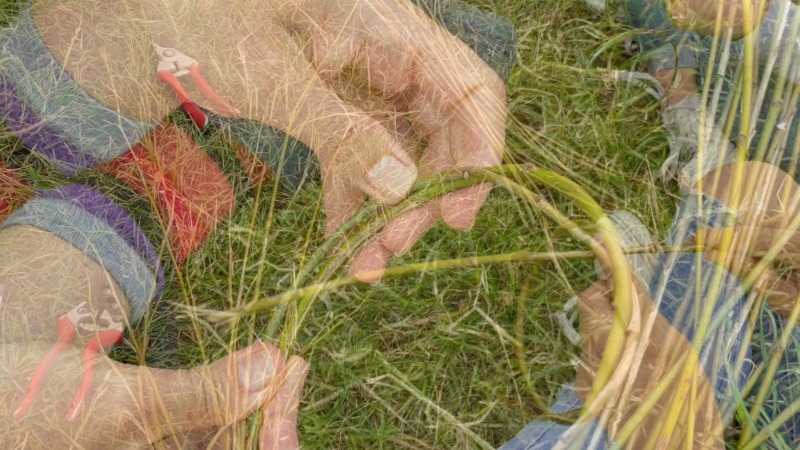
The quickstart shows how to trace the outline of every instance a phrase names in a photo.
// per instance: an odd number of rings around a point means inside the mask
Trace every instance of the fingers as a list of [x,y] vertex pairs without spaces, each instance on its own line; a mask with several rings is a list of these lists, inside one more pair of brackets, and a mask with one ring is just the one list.
[[[392,98],[402,97],[406,108],[420,135],[425,136],[428,144],[425,154],[419,164],[420,175],[428,175],[444,170],[472,167],[487,167],[501,163],[505,131],[505,89],[501,81],[469,48],[436,24],[417,8],[402,2],[381,1],[371,2],[347,1],[337,2],[335,6],[312,1],[294,19],[293,25],[309,36],[313,50],[312,63],[327,78],[333,78],[346,69],[355,71],[371,90]],[[380,239],[362,252],[353,264],[354,273],[381,269],[389,255],[399,253],[411,244],[433,224],[426,220],[423,226],[390,226],[388,230],[396,230],[400,234],[383,233]],[[453,228],[463,230],[471,227],[480,208],[488,195],[489,185],[446,195],[429,214],[437,220],[442,219]]]
[[438,222],[440,215],[438,211],[438,202],[434,201],[425,206],[409,212],[391,221],[378,235],[375,240],[362,249],[353,260],[350,271],[363,282],[374,284],[380,281],[389,258],[393,255],[401,255],[408,251],[419,239],[423,235]]
[[[442,208],[441,203],[447,196],[429,203],[424,207],[409,212],[389,222],[373,242],[360,252],[351,265],[351,272],[364,282],[375,283],[379,281],[390,256],[403,254],[411,248],[418,240],[422,236],[442,218]],[[427,150],[420,161],[421,175],[428,176],[453,166],[445,144],[440,138],[429,141]]]
[[[365,78],[370,87],[390,96],[401,93],[417,106],[409,111],[414,115],[417,111],[437,114],[446,120],[452,117],[455,124],[463,124],[477,136],[476,141],[464,135],[464,142],[471,145],[465,153],[491,148],[496,152],[502,149],[505,117],[504,99],[505,91],[502,82],[482,60],[464,44],[430,19],[418,8],[409,3],[392,1],[363,2],[351,0],[337,3],[336,7],[319,8],[319,2],[310,2],[305,12],[310,19],[298,24],[314,41],[327,43],[316,47],[345,49],[333,52],[315,52],[315,61],[318,65],[333,59],[330,55],[347,55],[346,67],[351,66]],[[422,126],[445,128],[442,122],[428,124],[425,120]]]
[[191,431],[222,427],[243,419],[275,395],[284,365],[283,358],[275,347],[259,343],[238,351],[217,362],[185,371],[167,371],[143,368],[136,381],[146,401],[139,406],[145,426],[156,437]]
[[796,214],[800,209],[800,186],[789,174],[772,164],[751,161],[742,163],[742,179],[736,180],[737,171],[735,163],[726,164],[715,169],[704,176],[698,185],[706,195],[716,199],[728,206],[733,202],[729,197],[733,191],[734,184],[739,183],[742,188],[741,197],[738,204],[739,211],[746,216],[753,216],[757,214],[766,218],[783,215],[788,217]]
[[[289,35],[279,39],[282,43],[268,51],[261,42],[238,42],[237,46],[247,54],[247,61],[284,60],[282,66],[256,70],[251,78],[271,80],[266,93],[281,92],[272,99],[259,99],[255,104],[270,105],[264,115],[314,148],[322,166],[327,235],[332,233],[362,205],[362,193],[392,204],[405,196],[417,177],[417,168],[397,140],[376,120],[334,94],[327,82],[347,71],[358,73],[368,89],[399,100],[428,146],[419,166],[423,174],[468,167],[488,167],[501,163],[505,129],[504,86],[497,76],[467,47],[410,4],[390,1],[293,2],[287,0],[279,15],[283,24],[307,38],[310,51],[304,52]],[[440,218],[455,229],[464,230],[472,226],[490,188],[486,185],[447,195],[426,212],[399,219],[356,258],[352,267],[353,272],[380,272],[391,255],[403,253]],[[310,54],[311,63],[297,55]],[[411,224],[411,219],[420,217],[422,222]]]
[[282,383],[276,396],[263,407],[263,422],[260,437],[260,450],[295,450],[299,448],[299,443],[297,431],[297,425],[298,410],[302,391],[308,371],[309,365],[299,357],[292,357],[288,362],[282,377]]
[[[493,185],[486,183],[447,194],[429,203],[425,207],[419,208],[393,220],[380,232],[376,239],[360,252],[353,261],[350,271],[362,281],[375,284],[379,281],[390,257],[394,255],[400,256],[406,252],[431,228],[441,219],[451,228],[465,232],[474,225],[478,213],[489,194]],[[421,174],[426,176],[444,170],[456,168],[458,164],[450,158],[447,143],[441,134],[430,141],[427,152],[423,157],[420,163]]]
[[[412,101],[415,109],[411,111],[423,132],[429,132],[427,153],[436,155],[432,160],[422,159],[419,169],[421,173],[434,173],[439,171],[472,167],[489,167],[501,164],[504,144],[505,126],[505,88],[497,76],[470,50],[455,38],[437,27],[426,42],[427,46],[415,68],[414,77],[418,92]],[[439,201],[439,211],[443,220],[454,229],[465,230],[471,227],[490,190],[490,185],[482,185],[447,195]],[[411,48],[411,43],[406,41],[407,48]]]
[[[302,57],[303,51],[293,37],[275,32],[280,44],[261,38],[248,38],[237,44],[245,54],[243,59],[230,62],[234,67],[238,65],[252,80],[264,80],[264,84],[258,91],[255,99],[250,95],[240,95],[239,110],[247,110],[248,105],[256,108],[248,113],[250,118],[260,120],[282,129],[305,143],[313,149],[320,163],[323,181],[324,209],[327,218],[326,233],[330,234],[349,218],[363,204],[364,194],[379,202],[394,203],[405,197],[417,178],[417,166],[400,144],[384,126],[364,111],[344,101],[331,90],[314,67]],[[337,60],[348,57],[334,52]],[[233,85],[230,92],[235,92]]]
[[12,448],[5,444],[28,434],[59,449],[74,446],[94,448],[129,448],[133,443],[142,446],[169,436],[200,430],[217,429],[243,419],[276,395],[285,363],[277,349],[259,343],[235,353],[215,363],[189,370],[163,370],[117,363],[104,356],[98,356],[96,369],[88,396],[84,399],[82,412],[72,421],[65,420],[65,415],[73,399],[74,391],[83,378],[83,356],[80,348],[69,348],[48,373],[33,405],[20,420],[12,419],[12,412],[20,404],[32,373],[50,349],[49,345],[6,344],[0,347],[0,362],[4,368],[0,373],[0,397],[6,407],[0,413],[0,447]]
[[469,230],[473,227],[479,211],[491,191],[492,185],[488,183],[485,183],[480,185],[468,188],[446,195],[440,202],[440,209],[443,219],[447,225],[456,230],[463,231]]
[[362,19],[362,29],[381,29],[381,33],[362,33],[361,57],[354,63],[369,81],[371,86],[391,86],[392,89],[382,88],[385,93],[391,95],[403,92],[409,105],[409,111],[423,135],[428,137],[429,151],[440,153],[450,159],[445,166],[437,169],[468,167],[486,167],[501,163],[505,132],[505,87],[499,78],[471,49],[438,25],[416,8],[407,9],[388,1],[380,11]]
[[[259,448],[263,450],[294,450],[299,448],[299,440],[296,426],[299,406],[302,391],[308,371],[309,366],[302,358],[292,357],[285,365],[281,373],[275,377],[272,382],[275,386],[263,407],[263,421],[259,441]],[[166,439],[161,448],[209,448],[231,448],[235,441],[235,429],[223,427],[222,430],[199,428],[174,438]]]
[[[499,151],[493,146],[487,146],[487,141],[481,142],[478,136],[464,124],[456,122],[452,124],[452,128],[434,133],[431,138],[428,151],[440,154],[439,160],[434,163],[424,160],[420,164],[420,171],[424,173],[446,170],[455,170],[472,167],[487,167],[496,166],[501,163],[502,143]],[[457,230],[468,230],[473,226],[479,211],[488,197],[492,186],[488,183],[448,194],[439,201],[439,212],[447,225]]]
[[[432,132],[429,140],[442,140],[455,167],[485,167],[501,163],[505,134],[505,87],[497,75],[464,44],[421,13],[417,12],[421,25],[413,32],[423,36],[411,36],[409,32],[398,30],[397,42],[404,48],[407,54],[415,55],[411,70],[412,84],[416,90],[411,99],[415,107],[411,112],[424,129]],[[423,123],[428,119],[437,117],[445,120],[435,123]]]
[[375,240],[362,249],[353,260],[350,271],[363,282],[374,284],[380,280],[391,256],[402,256],[411,249],[416,242],[442,218],[451,227],[457,230],[468,230],[473,226],[478,210],[489,193],[491,185],[484,184],[465,189],[449,194],[422,207],[409,212],[391,221],[378,235]]
[[[800,231],[793,232],[789,230],[755,226],[741,226],[734,229],[733,241],[728,251],[729,257],[728,261],[734,262],[740,261],[744,258],[754,258],[759,259],[769,252],[777,250],[780,259],[777,263],[790,263],[799,259],[800,245]],[[723,228],[702,229],[698,236],[698,244],[702,245],[706,251],[713,250],[717,251],[721,250],[723,236],[727,229]]]
[[[753,288],[764,294],[766,301],[772,309],[785,317],[789,316],[800,295],[800,275],[794,272],[784,276],[778,276],[775,266],[789,266],[797,259],[794,255],[800,247],[800,238],[798,233],[794,233],[790,238],[789,243],[781,248],[779,253],[786,256],[767,268],[755,282]],[[763,228],[744,227],[736,229],[733,243],[728,251],[728,256],[723,266],[735,275],[744,278],[750,276],[756,264],[775,244],[780,237],[780,231],[774,229],[774,233],[764,232]],[[704,237],[705,259],[719,263],[720,241],[724,229],[708,229],[701,232]]]
[[[397,158],[391,155],[384,155],[370,168],[352,169],[358,166],[351,160],[335,158],[331,160],[320,158],[322,164],[324,207],[327,219],[326,228],[326,235],[330,235],[338,228],[362,206],[364,193],[368,194],[371,198],[389,203],[397,202],[407,194],[417,177],[416,167],[406,158]],[[362,135],[355,138],[366,144],[367,139]],[[361,146],[355,142],[350,142],[354,146]]]

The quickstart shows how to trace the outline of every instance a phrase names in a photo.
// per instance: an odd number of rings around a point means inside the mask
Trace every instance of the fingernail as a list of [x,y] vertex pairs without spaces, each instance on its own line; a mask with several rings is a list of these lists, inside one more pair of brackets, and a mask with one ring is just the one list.
[[389,202],[399,201],[408,193],[416,179],[417,175],[416,167],[406,165],[396,158],[392,156],[385,156],[371,167],[367,175],[367,185],[362,187],[372,197]]

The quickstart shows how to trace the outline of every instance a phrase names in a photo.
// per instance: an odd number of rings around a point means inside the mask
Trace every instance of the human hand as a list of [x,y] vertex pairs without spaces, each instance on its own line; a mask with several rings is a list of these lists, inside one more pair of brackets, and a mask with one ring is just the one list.
[[[184,448],[183,443],[202,443],[204,449],[213,439],[225,443],[230,427],[262,408],[282,427],[270,436],[281,442],[296,441],[296,430],[287,424],[295,419],[307,364],[296,355],[287,361],[277,348],[259,342],[212,363],[186,370],[167,370],[117,363],[103,354],[84,352],[97,331],[106,329],[120,317],[103,313],[114,310],[121,314],[126,324],[132,314],[131,305],[125,298],[121,287],[101,265],[64,239],[34,227],[16,226],[0,232],[0,295],[3,304],[0,319],[0,411],[0,448],[20,448],[19,442],[27,442],[24,448],[151,448],[150,443],[158,443],[158,448]],[[34,387],[27,398],[32,375],[57,342],[66,342],[60,323],[63,317],[68,318],[77,331],[46,373],[38,393]],[[95,366],[86,396],[78,397],[75,392],[84,379],[84,368]],[[80,407],[72,411],[73,399],[81,399]],[[67,418],[68,411],[78,413]]]
[[[673,442],[692,442],[693,448],[724,449],[721,407],[715,396],[714,384],[718,379],[710,380],[701,366],[697,367],[685,378],[677,377],[669,378],[669,373],[683,367],[682,356],[698,360],[697,352],[685,335],[686,331],[676,328],[675,322],[684,327],[691,326],[679,320],[672,322],[660,312],[646,290],[639,287],[634,292],[640,317],[631,318],[644,326],[653,318],[649,334],[637,335],[640,359],[621,363],[619,370],[629,372],[623,384],[616,389],[615,404],[605,408],[611,415],[605,424],[608,438],[626,448],[643,448],[653,434],[659,432],[664,422],[664,415],[669,409],[682,384],[693,382],[695,387],[690,394],[691,399],[686,401],[695,405],[694,416],[681,415]],[[616,319],[609,282],[599,281],[578,295],[581,357],[575,381],[575,388],[581,400],[585,401],[599,368],[612,326]],[[645,402],[654,399],[654,391],[663,390],[652,405],[646,406]],[[691,437],[684,436],[687,429],[693,430]]]
[[204,445],[220,440],[212,430],[224,429],[244,419],[258,409],[282,411],[282,415],[269,414],[265,422],[274,432],[268,435],[262,434],[262,448],[298,448],[279,444],[298,441],[294,422],[299,395],[308,365],[296,356],[286,362],[276,348],[259,343],[238,351],[214,363],[187,370],[166,370],[119,364],[104,356],[98,356],[91,397],[85,404],[82,414],[72,423],[63,418],[72,399],[72,387],[79,385],[83,358],[78,348],[71,348],[60,358],[47,378],[37,401],[25,417],[19,423],[12,418],[12,411],[20,401],[29,376],[48,349],[44,343],[8,343],[0,345],[0,358],[6,370],[0,376],[0,398],[5,399],[0,418],[3,448],[17,448],[19,443],[26,442],[25,448],[68,448],[74,446],[85,448],[150,448],[154,442],[161,448],[182,448],[182,437],[201,431],[206,438]]
[[[302,36],[310,54],[307,68],[295,70],[292,79],[277,80],[279,84],[293,86],[300,91],[295,97],[304,102],[303,94],[316,87],[317,97],[309,94],[306,100],[327,112],[310,111],[296,120],[297,128],[287,123],[282,126],[314,148],[321,163],[327,220],[326,234],[331,234],[360,207],[364,193],[391,204],[404,197],[417,175],[426,176],[444,170],[463,167],[498,165],[501,161],[504,133],[504,87],[498,77],[466,46],[436,25],[416,8],[404,1],[388,0],[377,1],[351,0],[333,5],[327,0],[318,0],[301,4],[286,2],[278,13],[282,22]],[[455,229],[469,229],[488,192],[489,186],[484,185],[448,195],[389,223],[376,240],[355,257],[351,269],[356,274],[383,269],[390,255],[404,253],[430,228],[441,219]],[[351,71],[347,86],[358,85],[387,100],[376,109],[361,107],[358,101],[340,101],[355,97],[330,88],[341,81],[346,71]],[[427,144],[416,165],[413,145],[401,138],[409,130]],[[298,54],[298,49],[289,48],[280,57],[285,60]]]
[[[749,277],[756,264],[771,251],[775,253],[776,260],[768,265],[762,275],[756,280],[756,288],[767,294],[766,300],[773,309],[785,316],[789,315],[800,293],[800,274],[791,271],[800,263],[800,222],[796,223],[800,217],[800,187],[791,176],[774,165],[757,162],[744,162],[742,179],[735,182],[736,164],[726,164],[708,173],[695,188],[710,197],[729,207],[734,203],[729,194],[734,190],[734,183],[739,182],[742,190],[737,209],[737,218],[732,230],[724,228],[700,228],[695,241],[705,249],[707,259],[724,264],[727,270],[743,279]],[[728,247],[724,248],[723,235],[732,231],[732,241]],[[726,257],[724,261],[720,261],[723,250]]]
[[[152,57],[140,55],[153,38],[183,51],[199,61],[210,84],[234,107],[239,117],[260,121],[288,132],[313,148],[321,164],[328,235],[343,223],[363,204],[363,194],[391,204],[405,197],[418,175],[426,176],[443,170],[497,165],[501,162],[505,124],[504,83],[468,48],[405,0],[292,1],[276,0],[270,2],[206,0],[185,5],[183,1],[161,2],[85,2],[68,8],[69,0],[37,9],[37,22],[47,42],[80,84],[97,99],[130,116],[157,120],[177,105],[151,73],[143,76],[141,67],[131,68],[131,63],[153,67]],[[392,221],[372,244],[355,257],[351,270],[357,273],[384,268],[390,255],[406,252],[421,235],[441,219],[455,229],[468,229],[489,192],[488,184],[453,193]],[[382,111],[366,111],[349,102],[332,87],[347,76],[364,94],[384,98]],[[408,141],[422,141],[424,149],[419,155]],[[216,105],[197,100],[203,106],[215,111]],[[98,37],[97,29],[109,31]]]

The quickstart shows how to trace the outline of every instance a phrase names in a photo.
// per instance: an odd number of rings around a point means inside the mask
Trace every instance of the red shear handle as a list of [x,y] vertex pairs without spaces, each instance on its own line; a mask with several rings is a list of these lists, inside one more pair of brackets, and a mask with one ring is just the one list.
[[199,89],[201,93],[216,103],[218,107],[222,109],[226,114],[230,114],[232,115],[236,113],[236,109],[222,98],[207,82],[201,71],[199,64],[195,63],[190,66],[189,70],[195,83]]
[[104,350],[122,341],[123,336],[123,332],[119,330],[108,330],[101,332],[87,343],[84,353],[83,370],[83,374],[81,384],[69,409],[66,415],[66,420],[72,422],[80,415],[83,405],[91,387],[95,367],[97,360],[97,355],[101,349]]
[[188,101],[189,102],[184,102],[180,105],[184,112],[188,115],[198,128],[205,129],[208,123],[208,119],[206,115],[194,102]]
[[44,357],[37,367],[29,383],[24,397],[17,409],[13,412],[13,417],[17,420],[24,418],[30,408],[33,404],[42,386],[44,379],[60,354],[68,347],[77,334],[75,327],[68,318],[64,317],[57,322],[57,327],[59,334],[58,341]]
[[157,73],[159,80],[168,85],[172,89],[180,103],[180,106],[192,120],[200,129],[205,129],[208,123],[208,119],[206,115],[195,103],[191,101],[187,93],[176,76],[168,71],[161,71]]

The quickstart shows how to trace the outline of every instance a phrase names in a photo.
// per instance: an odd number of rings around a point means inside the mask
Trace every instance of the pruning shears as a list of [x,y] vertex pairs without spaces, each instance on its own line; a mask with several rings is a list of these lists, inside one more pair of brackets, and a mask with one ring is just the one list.
[[153,47],[159,58],[156,73],[158,79],[170,87],[179,101],[181,107],[184,111],[201,130],[207,126],[209,120],[205,112],[194,102],[190,98],[183,86],[181,79],[189,75],[199,91],[219,108],[228,114],[234,114],[236,109],[223,99],[206,81],[201,71],[199,63],[194,59],[173,48],[166,48],[153,43]]
[[80,414],[84,403],[90,391],[98,353],[105,353],[114,345],[122,341],[124,330],[124,315],[118,303],[114,300],[111,288],[105,288],[104,298],[92,305],[87,301],[80,304],[57,321],[58,341],[44,357],[33,374],[23,399],[13,415],[16,420],[24,418],[35,400],[47,375],[60,355],[65,350],[80,336],[89,337],[84,350],[82,379],[80,386],[66,415],[67,421],[74,421]]

